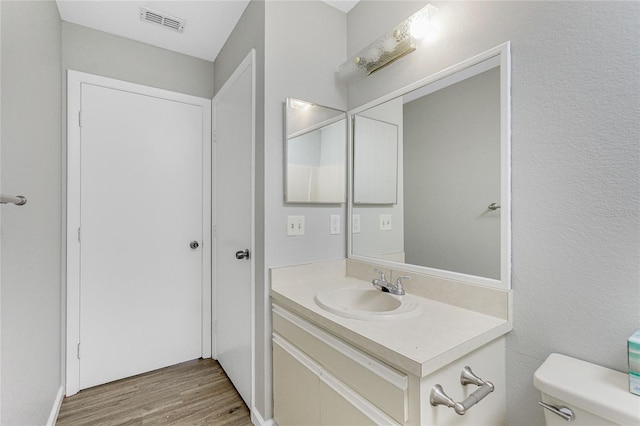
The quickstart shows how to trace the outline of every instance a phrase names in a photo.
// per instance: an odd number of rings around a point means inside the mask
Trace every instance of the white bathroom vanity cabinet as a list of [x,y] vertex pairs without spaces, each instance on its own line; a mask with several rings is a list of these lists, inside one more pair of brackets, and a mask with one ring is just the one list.
[[[419,312],[405,317],[368,320],[348,318],[326,311],[315,302],[314,297],[322,288],[348,286],[372,286],[358,276],[372,276],[373,265],[348,260],[327,262],[272,270],[273,355],[274,419],[280,425],[348,425],[385,424],[418,425],[504,425],[505,397],[504,334],[511,329],[508,291],[470,287],[466,304],[478,304],[480,312],[417,295],[417,287],[430,287],[431,294],[442,293],[442,299],[465,289],[454,282],[446,292],[439,292],[440,283],[424,284],[433,278],[414,277],[406,292],[421,304]],[[431,389],[438,383],[454,401],[462,401],[479,388],[472,384],[464,386],[460,383],[461,369],[470,366],[479,377],[494,384],[495,390],[462,415],[443,405],[435,407],[430,404]]]

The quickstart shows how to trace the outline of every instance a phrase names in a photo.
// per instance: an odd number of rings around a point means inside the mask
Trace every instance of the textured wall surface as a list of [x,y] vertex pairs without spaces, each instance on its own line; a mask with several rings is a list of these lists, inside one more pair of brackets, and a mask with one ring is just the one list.
[[2,120],[2,193],[26,195],[29,203],[19,207],[11,205],[2,206],[1,242],[2,248],[1,305],[2,367],[2,415],[0,423],[4,425],[25,425],[46,424],[61,383],[61,325],[60,311],[61,289],[60,253],[61,229],[61,115],[60,18],[54,1],[37,2],[2,2],[1,64]]
[[[640,2],[436,2],[441,31],[439,41],[419,47],[417,51],[349,87],[349,105],[351,109],[511,39],[512,65],[512,237],[514,309],[514,329],[507,340],[507,422],[512,425],[543,425],[543,414],[537,405],[538,393],[531,381],[535,370],[551,352],[559,352],[622,371],[626,370],[626,339],[640,324],[640,93]],[[362,1],[348,15],[348,53],[353,54],[424,6],[427,2],[381,1]]]

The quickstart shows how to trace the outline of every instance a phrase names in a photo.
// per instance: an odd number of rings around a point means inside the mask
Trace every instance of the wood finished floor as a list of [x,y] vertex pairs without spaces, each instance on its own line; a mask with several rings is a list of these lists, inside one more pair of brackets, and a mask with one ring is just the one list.
[[230,426],[251,425],[249,411],[217,361],[209,359],[199,359],[84,390],[75,395],[64,399],[56,424],[60,426],[99,425],[211,425]]

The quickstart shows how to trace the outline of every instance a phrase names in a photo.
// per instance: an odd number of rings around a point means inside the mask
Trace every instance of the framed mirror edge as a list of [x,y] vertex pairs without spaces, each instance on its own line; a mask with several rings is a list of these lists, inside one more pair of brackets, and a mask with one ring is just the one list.
[[[347,237],[347,258],[409,271],[446,279],[505,290],[512,290],[511,273],[511,120],[511,67],[510,40],[477,55],[414,82],[371,101],[347,111],[348,150],[347,161],[349,168],[347,175]],[[500,280],[463,273],[392,261],[354,254],[353,247],[352,219],[353,215],[353,118],[357,114],[418,89],[431,84],[493,58],[497,58],[500,69],[500,166],[505,175],[501,177],[501,225],[501,253]]]
[[[290,136],[294,138],[311,132],[321,128],[335,123],[341,120],[348,121],[348,116],[346,111],[340,109],[311,102],[292,97],[285,97],[283,105],[283,137],[284,141],[283,158],[284,162],[283,179],[283,202],[288,205],[340,205],[348,203],[347,191],[345,189],[343,199],[339,200],[323,201],[317,201],[313,200],[305,201],[300,200],[290,201],[288,198],[288,191],[289,177],[287,172],[287,168],[289,152],[288,142]],[[336,111],[339,115],[314,125],[309,128],[302,131],[296,132],[291,135],[288,134],[288,118],[287,110],[291,101],[298,102]],[[345,144],[348,144],[348,125],[345,123]],[[347,153],[344,154],[348,157]],[[344,184],[347,185],[346,181]]]

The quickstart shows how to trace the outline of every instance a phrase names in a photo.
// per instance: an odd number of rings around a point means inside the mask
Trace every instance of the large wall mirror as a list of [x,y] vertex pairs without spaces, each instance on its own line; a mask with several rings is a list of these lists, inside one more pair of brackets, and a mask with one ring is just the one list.
[[287,98],[285,104],[285,168],[284,185],[285,203],[344,203],[346,199],[346,166],[347,146],[346,113],[343,111],[292,98]]
[[471,283],[506,289],[510,289],[510,200],[509,47],[507,43],[416,83],[407,88],[351,111],[351,165],[350,213],[352,217],[349,242],[349,257],[379,263]]

